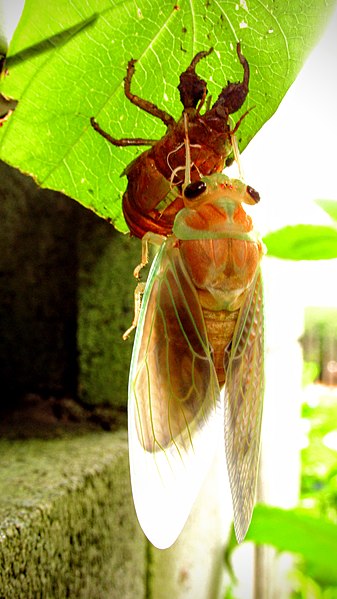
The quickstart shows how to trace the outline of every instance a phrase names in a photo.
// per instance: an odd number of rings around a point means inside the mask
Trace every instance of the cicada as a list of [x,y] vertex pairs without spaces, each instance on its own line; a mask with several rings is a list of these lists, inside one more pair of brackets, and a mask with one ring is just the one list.
[[183,206],[182,187],[184,180],[181,175],[184,171],[186,162],[184,141],[187,121],[191,155],[191,181],[199,180],[201,176],[221,172],[232,153],[233,137],[246,113],[239,120],[231,130],[230,117],[242,107],[248,93],[249,75],[249,65],[242,53],[238,42],[237,54],[244,71],[242,82],[230,83],[223,89],[212,107],[207,107],[205,113],[201,113],[207,94],[207,83],[197,75],[195,69],[198,63],[212,52],[212,48],[198,53],[180,77],[179,92],[184,109],[181,118],[177,121],[169,114],[152,103],[137,96],[131,90],[131,81],[135,71],[136,60],[131,60],[128,65],[124,88],[126,97],[138,107],[162,121],[167,128],[166,134],[159,141],[139,138],[131,139],[116,139],[102,129],[93,117],[91,123],[95,130],[115,146],[132,146],[151,145],[123,171],[129,182],[123,198],[123,213],[131,233],[141,239],[148,231],[163,235],[171,234],[175,216]]
[[[260,267],[263,245],[243,207],[243,203],[254,204],[260,199],[256,191],[239,180],[229,179],[225,174],[213,174],[186,185],[182,195],[184,206],[175,217],[172,235],[164,239],[151,267],[141,304],[130,370],[128,416],[131,481],[135,506],[140,524],[149,540],[159,548],[169,547],[180,534],[213,456],[218,439],[219,423],[224,429],[226,458],[233,504],[235,532],[239,542],[244,538],[249,525],[254,504],[259,455],[263,389],[263,316],[262,283]],[[224,386],[224,401],[221,391]],[[145,237],[151,240],[151,233]]]

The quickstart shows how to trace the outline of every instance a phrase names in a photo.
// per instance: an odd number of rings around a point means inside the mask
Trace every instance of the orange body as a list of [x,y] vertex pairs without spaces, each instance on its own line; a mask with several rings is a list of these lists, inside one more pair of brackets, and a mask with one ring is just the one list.
[[[144,292],[135,339],[129,379],[129,438],[131,481],[137,514],[142,527],[150,540],[159,547],[167,547],[175,540],[185,521],[216,444],[217,422],[221,419],[224,430],[226,458],[233,502],[236,535],[240,542],[245,536],[254,506],[259,454],[263,393],[263,312],[260,262],[264,248],[241,204],[255,204],[259,195],[240,181],[218,174],[187,185],[184,190],[184,206],[174,219],[173,232],[164,242],[151,268]],[[224,400],[224,416],[219,407]],[[219,392],[224,385],[224,396]]]
[[[145,289],[142,307],[146,304],[145,320],[141,325],[143,337],[138,353],[138,360],[141,365],[134,381],[135,395],[141,397],[147,387],[156,400],[143,405],[144,415],[137,423],[138,436],[147,452],[168,446],[194,417],[196,400],[202,404],[210,383],[221,389],[225,383],[232,340],[251,335],[248,345],[261,348],[261,336],[257,333],[261,327],[262,307],[260,263],[263,252],[262,243],[253,228],[251,218],[243,211],[242,202],[255,203],[258,194],[240,181],[230,179],[223,174],[204,178],[195,198],[184,197],[185,207],[176,216],[172,234],[164,243],[159,262]],[[169,404],[170,424],[163,426],[163,407]],[[217,379],[215,384],[210,372],[213,368]],[[244,364],[247,357],[242,355],[239,363]]]
[[[262,243],[258,240],[254,241],[232,237],[214,239],[210,238],[206,239],[202,238],[191,240],[187,239],[179,242],[179,248],[184,263],[198,294],[204,317],[209,343],[213,350],[213,358],[220,387],[224,386],[226,365],[224,360],[225,350],[229,345],[232,339],[239,311],[253,283],[262,255]],[[229,230],[234,227],[243,234],[253,232],[252,220],[245,212],[240,202],[236,204],[231,216],[228,212],[228,205],[223,207],[214,198],[212,203],[207,203],[198,207],[183,216],[186,225],[201,235],[206,231],[217,232],[221,235],[221,230]]]

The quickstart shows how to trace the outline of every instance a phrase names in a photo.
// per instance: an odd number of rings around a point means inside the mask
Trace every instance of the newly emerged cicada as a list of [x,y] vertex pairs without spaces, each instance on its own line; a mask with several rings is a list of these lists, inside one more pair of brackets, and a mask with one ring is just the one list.
[[[91,119],[92,126],[114,145],[152,145],[126,168],[128,186],[123,198],[123,212],[132,234],[150,243],[161,236],[162,244],[153,262],[143,294],[140,310],[124,338],[137,326],[130,371],[128,414],[130,468],[134,502],[139,521],[149,540],[159,548],[169,547],[176,539],[183,527],[218,444],[219,423],[224,426],[226,458],[233,503],[235,532],[239,542],[244,538],[249,525],[254,504],[259,455],[263,389],[263,314],[260,263],[263,251],[262,243],[242,205],[256,203],[260,197],[251,187],[220,173],[231,155],[239,158],[234,135],[243,116],[231,130],[230,116],[240,109],[248,95],[249,65],[237,44],[237,53],[245,74],[241,83],[228,83],[214,104],[201,114],[207,91],[206,83],[195,72],[196,64],[212,51],[199,52],[180,78],[179,90],[184,109],[182,116],[177,122],[169,114],[132,93],[130,87],[136,60],[129,61],[124,91],[131,102],[164,122],[168,130],[161,140],[128,139],[116,140],[102,130],[95,120]],[[145,259],[135,272],[139,274]],[[224,402],[220,393],[224,386]]]
[[130,370],[128,416],[131,481],[135,506],[139,521],[149,540],[159,548],[169,547],[176,539],[184,525],[210,463],[218,440],[219,421],[222,417],[221,390],[224,385],[224,426],[226,458],[233,502],[235,531],[239,542],[244,538],[249,525],[254,504],[259,454],[263,388],[263,314],[260,263],[263,251],[262,242],[254,230],[251,219],[244,211],[242,203],[255,204],[259,198],[258,193],[241,181],[230,179],[222,174],[214,174],[186,185],[183,195],[184,207],[175,217],[172,234],[163,241],[150,270],[143,297],[137,327]]
[[186,165],[185,146],[186,121],[187,123],[191,157],[191,181],[199,180],[200,176],[209,175],[222,171],[232,151],[233,136],[243,117],[237,123],[232,130],[230,126],[230,116],[239,110],[247,97],[249,80],[249,65],[237,43],[237,54],[244,71],[242,82],[229,83],[223,89],[214,104],[201,113],[207,94],[207,83],[196,74],[195,69],[198,63],[212,52],[212,48],[208,51],[201,51],[195,56],[187,69],[180,76],[179,93],[184,108],[181,118],[177,121],[169,114],[152,103],[139,97],[131,92],[131,81],[135,71],[136,60],[131,60],[128,65],[124,88],[126,97],[134,104],[143,110],[161,120],[167,128],[166,134],[159,140],[137,139],[116,139],[104,131],[93,117],[91,123],[95,130],[115,146],[132,146],[151,145],[124,170],[128,180],[128,186],[123,198],[123,213],[131,233],[141,239],[148,231],[163,235],[171,234],[175,216],[183,206],[182,187],[184,180],[182,175]]

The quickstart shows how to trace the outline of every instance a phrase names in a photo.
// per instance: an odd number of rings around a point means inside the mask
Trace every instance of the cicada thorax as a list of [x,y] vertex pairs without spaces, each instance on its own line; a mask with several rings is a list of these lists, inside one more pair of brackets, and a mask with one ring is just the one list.
[[187,206],[177,215],[174,226],[174,232],[178,239],[180,253],[191,280],[198,294],[203,313],[209,344],[212,349],[214,363],[220,388],[224,385],[226,378],[226,352],[232,340],[239,313],[253,286],[262,255],[262,243],[254,232],[251,218],[247,215],[242,206],[242,202],[253,204],[258,200],[258,194],[240,181],[229,180],[225,175],[219,175],[214,186],[214,178],[204,179],[205,190],[191,200],[185,199]]

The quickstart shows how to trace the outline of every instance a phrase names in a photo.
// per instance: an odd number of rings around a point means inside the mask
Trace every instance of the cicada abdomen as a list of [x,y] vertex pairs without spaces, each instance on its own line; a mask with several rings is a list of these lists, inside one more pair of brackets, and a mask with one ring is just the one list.
[[254,502],[259,453],[263,387],[263,333],[261,266],[262,244],[242,206],[244,202],[254,204],[258,199],[258,194],[238,180],[232,180],[224,175],[215,174],[188,185],[184,191],[184,207],[176,216],[173,227],[173,234],[164,241],[151,268],[144,294],[135,339],[129,381],[129,441],[131,480],[136,511],[143,530],[153,544],[161,548],[169,547],[178,536],[187,518],[213,454],[217,438],[217,429],[221,412],[220,390],[225,384],[225,449],[233,503],[236,535],[239,541],[243,539],[249,526]]
[[[237,53],[244,70],[244,74],[242,82],[228,84],[222,91],[213,106],[201,114],[201,110],[207,94],[207,83],[196,74],[195,69],[198,62],[213,50],[200,52],[194,58],[186,71],[181,74],[179,88],[181,101],[184,107],[182,117],[176,122],[173,117],[153,104],[134,95],[130,89],[131,80],[135,69],[135,60],[129,61],[125,83],[125,93],[129,100],[140,108],[163,121],[167,128],[165,136],[160,141],[141,139],[115,139],[103,131],[95,120],[91,119],[93,127],[111,143],[119,146],[142,145],[151,145],[151,148],[145,151],[124,170],[128,180],[128,186],[123,198],[123,214],[132,234],[140,238],[150,231],[167,236],[171,234],[175,216],[183,206],[182,190],[183,178],[182,173],[185,169],[186,159],[185,153],[186,121],[188,129],[191,157],[191,181],[197,180],[203,175],[209,175],[223,171],[227,158],[232,154],[231,131],[229,122],[230,116],[239,110],[243,104],[248,93],[249,75],[249,65],[237,44]],[[238,127],[240,120],[234,130]]]

